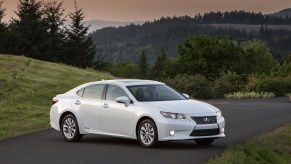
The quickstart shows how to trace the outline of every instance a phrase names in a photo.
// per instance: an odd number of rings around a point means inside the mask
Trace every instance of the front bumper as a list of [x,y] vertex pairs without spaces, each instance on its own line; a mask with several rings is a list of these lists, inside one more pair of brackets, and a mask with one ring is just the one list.
[[[225,121],[223,117],[222,117],[216,121],[218,122],[214,124],[196,124],[196,122],[190,118],[186,120],[163,119],[157,121],[157,125],[159,141],[183,140],[195,139],[204,138],[221,138],[225,137],[224,131],[225,125]],[[203,135],[205,130],[206,131],[217,131],[218,132],[213,135],[210,133],[205,133],[205,135]],[[199,135],[194,135],[193,131],[202,131],[204,132]],[[174,131],[174,135],[169,134],[172,131]]]

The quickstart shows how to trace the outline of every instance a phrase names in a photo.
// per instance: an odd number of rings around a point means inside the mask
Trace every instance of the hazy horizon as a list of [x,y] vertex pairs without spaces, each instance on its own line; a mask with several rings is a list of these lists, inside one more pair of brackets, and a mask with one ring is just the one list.
[[[198,13],[203,13],[213,11],[224,11],[243,10],[248,11],[261,12],[265,14],[273,13],[281,10],[287,8],[291,8],[291,1],[281,0],[277,0],[275,4],[273,0],[247,0],[243,1],[237,0],[215,0],[217,1],[209,0],[149,0],[145,1],[137,0],[125,0],[121,1],[105,0],[78,0],[77,3],[79,7],[83,8],[84,12],[86,16],[85,20],[93,20],[116,21],[124,22],[135,21],[150,21],[158,18],[169,16],[171,17],[175,15],[180,16],[186,15],[193,16]],[[16,11],[19,0],[4,0],[4,6],[6,9],[6,15],[5,19],[6,21],[11,19],[11,17],[15,17],[14,11]],[[73,11],[74,4],[74,0],[63,0],[63,6],[66,10],[67,13]]]

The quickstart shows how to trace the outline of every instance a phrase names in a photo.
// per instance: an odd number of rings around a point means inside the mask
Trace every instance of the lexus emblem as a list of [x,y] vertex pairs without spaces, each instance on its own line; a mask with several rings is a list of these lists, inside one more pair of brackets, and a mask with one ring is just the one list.
[[204,117],[206,118],[203,118],[203,121],[207,123],[209,123],[209,121],[210,121],[208,117]]

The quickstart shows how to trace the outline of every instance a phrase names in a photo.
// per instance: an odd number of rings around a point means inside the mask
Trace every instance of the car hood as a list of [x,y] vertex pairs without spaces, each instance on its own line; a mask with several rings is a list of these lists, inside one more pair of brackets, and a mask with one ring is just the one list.
[[194,100],[179,100],[177,101],[164,101],[150,102],[146,102],[146,104],[150,105],[156,108],[159,108],[159,110],[167,112],[178,113],[186,114],[191,115],[195,114],[196,115],[202,115],[200,116],[207,115],[215,115],[216,112],[220,110],[219,109],[211,105],[200,101]]

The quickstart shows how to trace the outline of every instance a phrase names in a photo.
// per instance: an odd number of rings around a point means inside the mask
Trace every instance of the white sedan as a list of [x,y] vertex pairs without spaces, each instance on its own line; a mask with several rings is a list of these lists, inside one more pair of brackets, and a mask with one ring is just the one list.
[[225,121],[219,109],[209,104],[195,100],[190,100],[188,95],[179,93],[163,83],[155,81],[145,80],[106,80],[95,82],[87,83],[77,87],[63,94],[58,95],[52,99],[52,106],[50,110],[50,123],[53,128],[61,132],[65,140],[73,142],[78,141],[86,134],[98,134],[114,136],[134,139],[138,139],[141,145],[145,147],[154,147],[161,141],[188,140],[193,140],[199,144],[206,145],[210,144],[216,139],[225,137],[224,131]]

